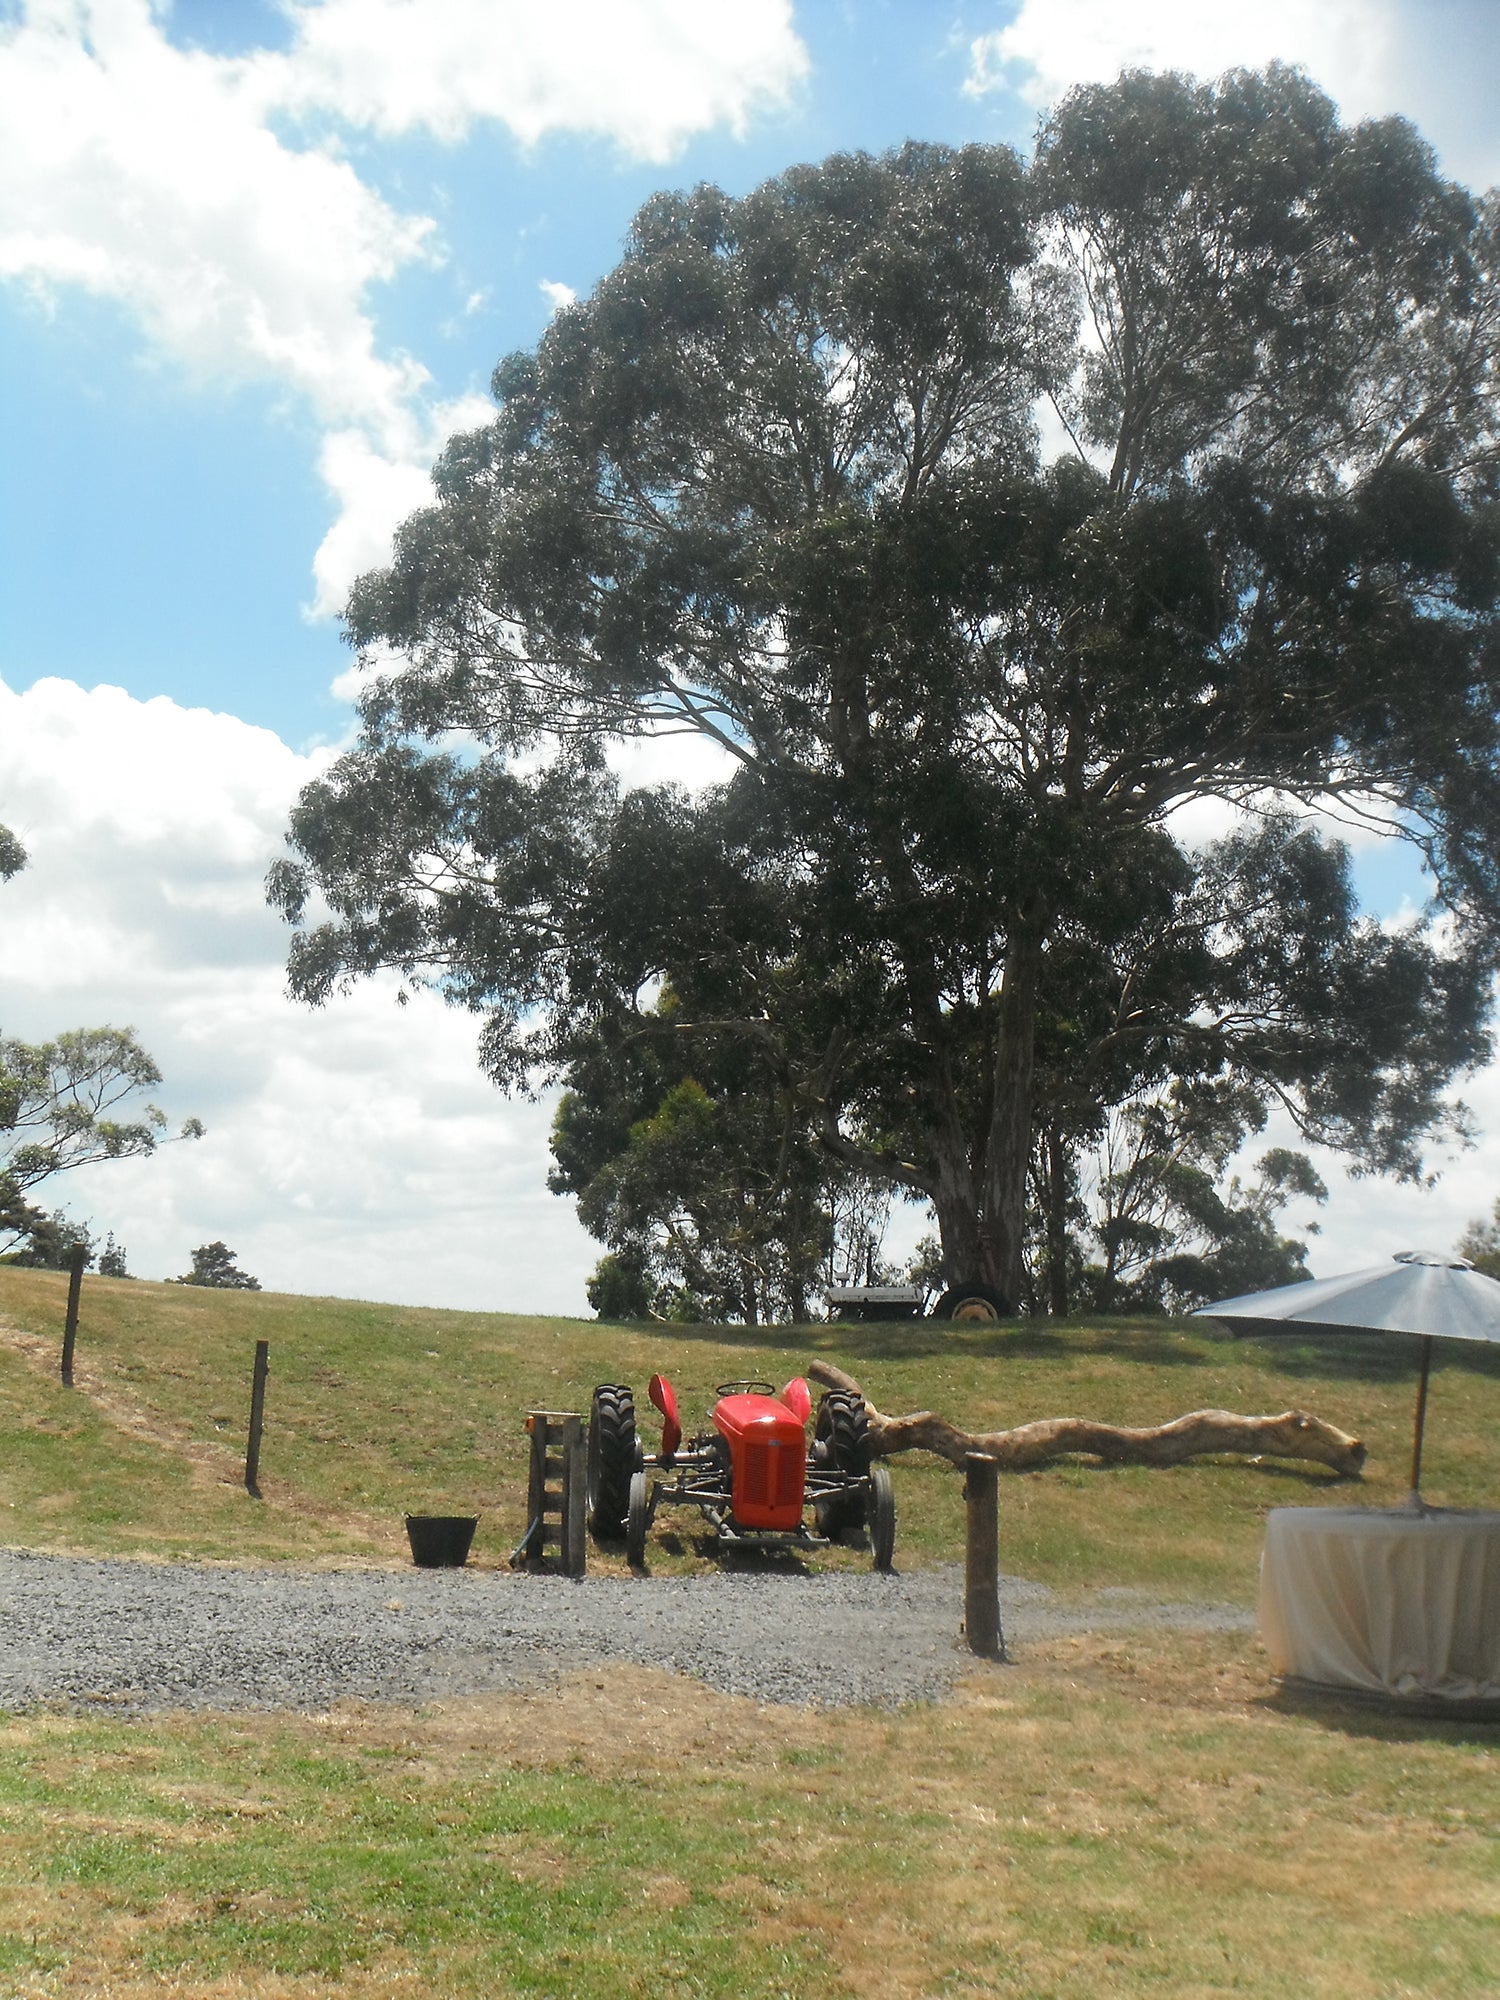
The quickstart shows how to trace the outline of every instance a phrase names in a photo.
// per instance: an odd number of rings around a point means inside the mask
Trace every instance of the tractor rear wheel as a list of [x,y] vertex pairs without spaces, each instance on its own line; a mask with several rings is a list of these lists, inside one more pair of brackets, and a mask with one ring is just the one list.
[[597,1540],[616,1540],[625,1532],[631,1479],[642,1462],[632,1391],[627,1385],[599,1385],[593,1392],[587,1443],[587,1498],[590,1530]]
[[650,1507],[648,1480],[644,1471],[636,1471],[629,1481],[626,1527],[626,1551],[628,1561],[633,1568],[644,1567]]
[[870,1466],[869,1524],[874,1567],[877,1571],[888,1572],[893,1566],[896,1521],[893,1485],[889,1471],[883,1464],[877,1463]]
[[993,1324],[1013,1314],[1014,1308],[998,1291],[984,1284],[975,1282],[961,1284],[950,1288],[941,1295],[932,1310],[932,1318],[962,1324]]
[[[845,1474],[853,1481],[862,1481],[870,1466],[869,1420],[863,1396],[838,1390],[827,1392],[820,1401],[816,1419],[814,1449],[825,1465]],[[818,1532],[833,1540],[846,1530],[865,1526],[867,1498],[861,1485],[850,1492],[836,1492],[817,1503],[814,1516]]]
[[869,1418],[863,1397],[846,1391],[831,1390],[820,1399],[815,1428],[815,1441],[827,1445],[826,1460],[840,1470],[863,1477],[870,1463]]

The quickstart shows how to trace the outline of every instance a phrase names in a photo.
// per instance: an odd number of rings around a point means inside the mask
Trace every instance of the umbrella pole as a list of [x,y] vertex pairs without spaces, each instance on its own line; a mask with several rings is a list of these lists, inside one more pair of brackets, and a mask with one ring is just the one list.
[[1415,1416],[1411,1478],[1411,1495],[1414,1501],[1419,1498],[1419,1489],[1424,1425],[1433,1342],[1431,1334],[1423,1337],[1422,1356]]

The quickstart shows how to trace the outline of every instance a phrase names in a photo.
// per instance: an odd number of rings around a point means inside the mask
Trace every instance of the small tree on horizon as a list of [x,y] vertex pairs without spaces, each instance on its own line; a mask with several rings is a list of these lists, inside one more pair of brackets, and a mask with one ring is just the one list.
[[127,1269],[127,1250],[125,1244],[117,1243],[112,1231],[107,1234],[105,1243],[98,1256],[98,1271],[101,1276],[125,1279],[134,1277]]
[[258,1279],[236,1267],[236,1254],[220,1239],[193,1249],[191,1254],[192,1268],[190,1272],[170,1282],[213,1288],[261,1290]]
[[[24,1238],[33,1239],[17,1261],[47,1265],[49,1232],[64,1219],[58,1211],[50,1217],[30,1202],[30,1192],[52,1176],[101,1161],[145,1157],[166,1141],[167,1116],[144,1095],[162,1081],[161,1073],[130,1027],[106,1026],[65,1031],[49,1041],[34,1044],[0,1035],[0,1250]],[[0,883],[27,867],[28,853],[7,827],[0,823]],[[204,1130],[201,1121],[189,1117],[174,1137],[183,1140],[200,1138]]]
[[25,1205],[6,1209],[0,1216],[0,1226],[23,1235],[24,1239],[19,1248],[12,1250],[5,1261],[17,1267],[57,1270],[68,1270],[74,1249],[82,1245],[86,1253],[84,1269],[92,1268],[96,1260],[95,1240],[90,1225],[73,1221],[61,1209],[48,1213]]

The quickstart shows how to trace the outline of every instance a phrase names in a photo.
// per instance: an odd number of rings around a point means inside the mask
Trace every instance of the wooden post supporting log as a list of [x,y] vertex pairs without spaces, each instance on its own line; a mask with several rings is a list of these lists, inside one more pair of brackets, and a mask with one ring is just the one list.
[[82,1281],[88,1254],[87,1245],[80,1243],[73,1246],[70,1259],[70,1277],[61,1361],[61,1382],[70,1388],[74,1386],[74,1358]]
[[994,1457],[978,1452],[965,1455],[966,1544],[965,1635],[970,1650],[981,1657],[1003,1661],[1006,1657],[1000,1615],[998,1588],[998,1468]]
[[258,1482],[259,1463],[264,1410],[266,1380],[268,1373],[268,1341],[258,1340],[255,1348],[250,1419],[245,1470],[245,1486],[250,1497],[259,1501],[262,1497]]

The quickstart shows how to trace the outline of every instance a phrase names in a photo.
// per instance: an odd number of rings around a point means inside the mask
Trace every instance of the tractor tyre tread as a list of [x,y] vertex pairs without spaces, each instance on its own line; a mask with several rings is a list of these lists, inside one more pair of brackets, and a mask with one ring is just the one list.
[[649,1483],[645,1471],[637,1471],[632,1475],[629,1485],[625,1536],[627,1561],[634,1570],[644,1567],[650,1508]]
[[893,1569],[896,1523],[894,1489],[889,1470],[884,1464],[876,1463],[870,1469],[869,1527],[874,1569],[880,1572],[889,1572]]
[[633,1394],[628,1385],[606,1383],[593,1391],[588,1436],[587,1469],[589,1528],[596,1540],[618,1540],[626,1531],[631,1478],[640,1465],[641,1451],[637,1432]]

